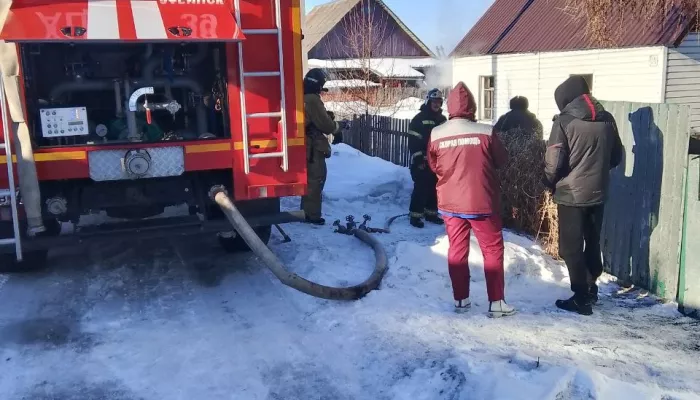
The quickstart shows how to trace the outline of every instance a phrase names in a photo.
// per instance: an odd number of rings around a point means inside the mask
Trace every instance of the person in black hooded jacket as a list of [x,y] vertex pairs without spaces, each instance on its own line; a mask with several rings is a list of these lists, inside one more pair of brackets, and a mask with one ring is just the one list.
[[426,153],[432,130],[446,121],[446,117],[442,114],[443,95],[439,89],[433,89],[428,92],[424,103],[420,108],[420,112],[410,121],[408,144],[411,155],[409,168],[414,185],[409,208],[410,214],[410,224],[415,227],[424,228],[423,216],[426,221],[441,225],[445,223],[438,214],[437,205],[437,175],[427,166]]
[[495,131],[500,132],[507,132],[517,130],[522,130],[524,134],[533,135],[540,139],[543,137],[543,129],[542,125],[535,115],[528,110],[529,106],[529,102],[527,98],[523,96],[516,96],[510,100],[510,111],[500,117],[494,127]]
[[557,300],[556,307],[585,315],[592,315],[592,304],[598,300],[598,289],[595,282],[603,270],[600,245],[600,235],[611,170],[618,166],[622,159],[623,149],[615,120],[591,94],[588,85],[582,76],[571,76],[555,90],[555,98],[560,114],[555,117],[545,156],[545,183],[553,192],[554,201],[558,204],[559,230],[559,253],[566,263],[569,272],[573,297],[567,300]]

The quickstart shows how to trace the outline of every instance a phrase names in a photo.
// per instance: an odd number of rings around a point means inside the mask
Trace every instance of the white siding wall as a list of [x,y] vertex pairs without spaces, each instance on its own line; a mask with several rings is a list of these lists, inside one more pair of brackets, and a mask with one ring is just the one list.
[[695,132],[700,132],[700,35],[696,33],[690,35],[676,48],[668,48],[668,54],[666,92],[666,103],[685,104],[692,106],[691,117],[691,126]]
[[509,111],[509,99],[519,94],[527,97],[530,104],[530,110],[536,114],[547,130],[552,118],[558,111],[554,98],[554,92],[557,86],[572,74],[593,74],[593,95],[601,100],[618,100],[659,103],[663,101],[665,47],[649,47],[645,48],[574,51],[567,52],[533,53],[491,56],[468,57],[454,61],[453,82],[464,81],[476,95],[479,89],[478,77],[489,71],[495,71],[496,81],[496,91],[497,117]]
[[462,80],[472,92],[476,99],[480,111],[481,109],[481,103],[479,98],[480,76],[489,76],[494,75],[493,71],[493,56],[476,56],[474,57],[470,57],[455,59],[452,70],[453,85]]

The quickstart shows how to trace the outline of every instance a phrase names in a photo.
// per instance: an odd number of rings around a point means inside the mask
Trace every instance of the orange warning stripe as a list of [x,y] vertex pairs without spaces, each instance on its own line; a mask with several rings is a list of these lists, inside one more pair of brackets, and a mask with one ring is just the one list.
[[[269,139],[267,140],[254,140],[250,142],[250,147],[252,147],[264,149],[277,148],[277,139]],[[299,138],[288,138],[288,147],[303,146],[305,143],[304,137]],[[243,150],[243,142],[234,142],[234,150]]]
[[[60,161],[80,160],[84,160],[88,157],[86,151],[69,151],[67,152],[36,153],[35,152],[34,157],[35,162]],[[0,164],[7,164],[7,157],[4,155],[0,155]],[[13,163],[17,163],[17,155],[12,156]]]
[[227,142],[227,143],[206,144],[190,145],[185,146],[185,153],[189,154],[210,152],[225,151],[231,151],[231,144]]
[[297,124],[297,138],[304,138],[304,114],[303,107],[304,101],[303,96],[303,60],[301,44],[302,44],[301,17],[300,0],[292,0],[292,20],[293,42],[294,53],[293,57],[294,63],[295,85],[296,120]]

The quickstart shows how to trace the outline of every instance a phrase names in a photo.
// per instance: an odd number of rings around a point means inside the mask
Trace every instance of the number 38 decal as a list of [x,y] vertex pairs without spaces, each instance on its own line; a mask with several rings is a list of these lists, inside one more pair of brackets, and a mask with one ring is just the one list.
[[216,16],[211,14],[203,14],[199,15],[191,14],[183,14],[182,18],[192,30],[192,36],[199,38],[216,38],[217,22],[218,22]]

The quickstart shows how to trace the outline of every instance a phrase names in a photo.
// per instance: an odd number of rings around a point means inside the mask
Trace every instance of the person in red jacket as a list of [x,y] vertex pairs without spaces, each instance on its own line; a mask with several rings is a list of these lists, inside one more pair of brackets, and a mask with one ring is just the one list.
[[439,212],[443,216],[450,245],[448,253],[448,266],[453,289],[456,312],[464,312],[470,308],[470,274],[468,262],[470,235],[473,229],[483,254],[485,275],[489,302],[489,317],[500,317],[513,315],[517,311],[504,300],[504,247],[500,209],[500,186],[496,170],[506,164],[508,159],[507,151],[490,125],[476,123],[475,117],[476,105],[473,95],[464,83],[459,82],[449,94],[447,102],[449,121],[433,129],[428,149],[428,164],[438,177],[437,190]]

